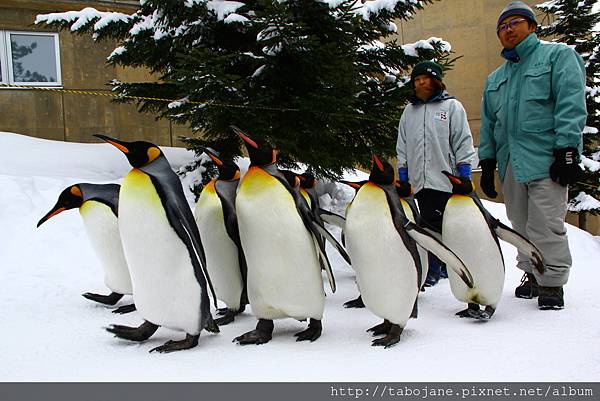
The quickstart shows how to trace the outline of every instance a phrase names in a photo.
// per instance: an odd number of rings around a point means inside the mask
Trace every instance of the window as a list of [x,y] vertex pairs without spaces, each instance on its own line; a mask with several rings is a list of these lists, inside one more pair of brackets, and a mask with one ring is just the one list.
[[2,83],[21,85],[50,86],[61,86],[61,76],[58,33],[10,31],[0,30],[0,75]]

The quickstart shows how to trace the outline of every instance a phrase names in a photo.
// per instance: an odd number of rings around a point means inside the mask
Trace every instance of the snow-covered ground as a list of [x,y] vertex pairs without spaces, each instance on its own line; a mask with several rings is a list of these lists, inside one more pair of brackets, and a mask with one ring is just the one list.
[[[0,270],[2,318],[0,381],[596,381],[600,375],[600,321],[596,314],[600,308],[599,279],[600,239],[569,225],[569,234],[574,264],[569,284],[565,287],[566,309],[562,311],[539,311],[535,300],[515,299],[512,294],[522,274],[514,267],[515,248],[502,244],[507,266],[504,296],[493,319],[486,323],[456,318],[453,314],[464,306],[452,297],[447,279],[420,296],[419,319],[410,321],[398,345],[389,349],[370,346],[372,336],[364,330],[381,322],[367,310],[343,309],[342,303],[357,296],[352,270],[334,252],[332,258],[339,291],[327,296],[322,337],[314,343],[296,342],[293,333],[304,329],[306,324],[290,320],[276,321],[273,341],[262,346],[241,346],[231,343],[234,337],[254,328],[256,321],[248,310],[232,324],[221,328],[221,334],[202,333],[199,346],[191,350],[169,354],[148,354],[149,350],[171,339],[182,339],[184,334],[161,328],[149,341],[139,344],[117,339],[103,329],[110,324],[138,325],[143,321],[137,312],[126,315],[113,315],[109,308],[92,303],[79,295],[87,291],[106,293],[99,262],[91,249],[78,211],[65,211],[36,230],[36,223],[54,204],[59,193],[68,185],[78,182],[117,182],[130,168],[122,154],[107,144],[78,144],[47,141],[9,133],[0,133]],[[352,189],[341,186],[323,197],[323,201],[338,210],[350,199]],[[163,148],[174,169],[190,161],[194,155],[182,149]],[[491,213],[507,222],[503,205],[485,202]],[[118,305],[129,303],[131,298],[125,297]]]

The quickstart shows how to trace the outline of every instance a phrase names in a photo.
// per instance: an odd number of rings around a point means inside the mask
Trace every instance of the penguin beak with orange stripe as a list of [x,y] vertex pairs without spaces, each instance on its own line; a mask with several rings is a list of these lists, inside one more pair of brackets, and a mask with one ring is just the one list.
[[54,206],[45,216],[41,218],[37,224],[38,228],[45,222],[51,218],[63,212],[63,211],[78,208],[83,204],[83,196],[80,189],[77,185],[73,185],[63,190]]
[[132,167],[139,168],[149,164],[163,155],[161,150],[155,145],[149,142],[141,141],[129,142],[99,134],[94,134],[94,136],[112,145],[124,153]]
[[233,161],[229,160],[223,160],[219,155],[219,153],[211,148],[205,146],[199,145],[198,148],[204,152],[212,161],[216,166],[219,172],[219,180],[229,181],[234,180],[240,180],[240,173],[239,168]]
[[231,125],[230,127],[243,141],[248,153],[252,166],[265,166],[271,164],[276,163],[277,159],[277,152],[265,139],[255,134],[252,138],[241,131],[238,127]]
[[463,177],[459,177],[452,174],[447,171],[442,171],[442,175],[443,174],[448,178],[453,188],[453,194],[462,195],[468,195],[473,192],[474,188],[472,182],[469,178]]
[[388,185],[393,184],[395,178],[394,173],[394,169],[389,162],[383,161],[375,154],[373,154],[372,159],[372,165],[371,172],[369,177],[369,181],[379,185]]
[[343,184],[347,185],[351,187],[357,191],[364,185],[367,181],[354,182],[345,180],[340,180],[339,182]]

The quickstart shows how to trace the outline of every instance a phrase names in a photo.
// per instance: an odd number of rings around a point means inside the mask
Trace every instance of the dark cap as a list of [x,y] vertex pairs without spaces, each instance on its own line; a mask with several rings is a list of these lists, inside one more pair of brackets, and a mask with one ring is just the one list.
[[438,64],[433,61],[424,61],[417,64],[413,69],[411,75],[411,81],[414,81],[415,78],[420,75],[427,75],[441,82],[443,77],[443,71],[442,66]]
[[508,17],[513,16],[520,16],[524,17],[537,25],[537,21],[534,13],[532,8],[528,5],[522,1],[513,1],[506,6],[502,11],[498,19],[497,24],[497,28],[503,20]]

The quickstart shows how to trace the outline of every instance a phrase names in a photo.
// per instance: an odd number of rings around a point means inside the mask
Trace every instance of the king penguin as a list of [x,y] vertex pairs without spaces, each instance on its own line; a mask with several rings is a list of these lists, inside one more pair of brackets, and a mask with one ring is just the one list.
[[[248,267],[248,296],[254,315],[259,319],[256,329],[234,339],[240,344],[262,344],[271,340],[274,326],[273,320],[289,317],[300,321],[309,319],[308,329],[296,334],[297,341],[316,340],[321,336],[325,294],[318,258],[326,257],[325,250],[317,246],[316,237],[323,234],[349,262],[348,257],[344,250],[324,228],[316,222],[307,204],[276,167],[276,152],[266,140],[256,137],[252,139],[236,128],[231,127],[245,143],[251,162],[250,167],[241,181],[236,201],[240,235]],[[335,291],[335,280],[327,263],[326,271],[332,291]]]
[[238,224],[235,208],[235,199],[240,177],[240,171],[238,167],[233,161],[220,159],[216,152],[208,148],[203,148],[204,153],[208,155],[218,169],[219,174],[217,178],[210,181],[203,189],[196,204],[195,217],[205,250],[208,271],[215,289],[217,298],[226,304],[226,308],[220,309],[216,312],[224,316],[214,321],[219,325],[225,325],[233,322],[236,314],[243,312],[248,303],[246,287],[246,265],[245,258],[239,235]]
[[[514,245],[521,251],[530,256],[533,266],[542,274],[545,270],[542,254],[530,241],[495,218],[486,210],[474,191],[465,191],[459,178],[443,170],[453,186],[453,194],[448,201],[443,215],[442,236],[444,243],[463,259],[473,276],[473,288],[468,288],[459,280],[454,272],[449,269],[448,274],[452,292],[457,299],[468,304],[468,308],[455,314],[461,317],[470,317],[485,321],[489,320],[494,313],[501,297],[504,283],[505,271],[503,257],[498,238],[502,239]],[[480,305],[485,306],[484,310],[480,310]]]
[[374,314],[384,319],[383,323],[368,329],[375,335],[386,335],[373,341],[371,345],[389,347],[397,343],[409,317],[416,317],[417,297],[419,293],[422,273],[421,259],[417,249],[417,243],[436,254],[460,275],[467,285],[471,284],[470,274],[460,259],[439,241],[411,222],[406,217],[394,184],[394,169],[389,163],[381,161],[377,156],[373,154],[373,165],[368,182],[361,186],[347,210],[346,217],[346,242],[364,304]]
[[133,168],[124,178],[119,194],[119,227],[124,251],[130,270],[136,306],[145,321],[140,327],[113,325],[106,329],[120,338],[136,341],[148,340],[160,326],[186,332],[186,339],[178,341],[170,341],[149,351],[168,352],[192,348],[197,345],[201,331],[218,332],[218,327],[212,319],[207,286],[212,286],[205,270],[205,256],[197,226],[184,194],[181,182],[172,169],[162,151],[154,144],[142,141],[128,142],[101,135],[95,135],[123,152]]
[[[101,184],[79,183],[65,188],[61,193],[54,207],[43,217],[39,220],[37,227],[63,211],[78,208],[82,218],[86,232],[93,248],[100,261],[104,271],[104,283],[112,292],[108,295],[104,295],[87,292],[81,295],[88,299],[106,305],[114,305],[125,295],[132,294],[132,285],[128,267],[125,258],[118,229],[118,203],[120,184]],[[112,313],[127,313],[135,310],[135,306],[131,304],[115,309]]]

